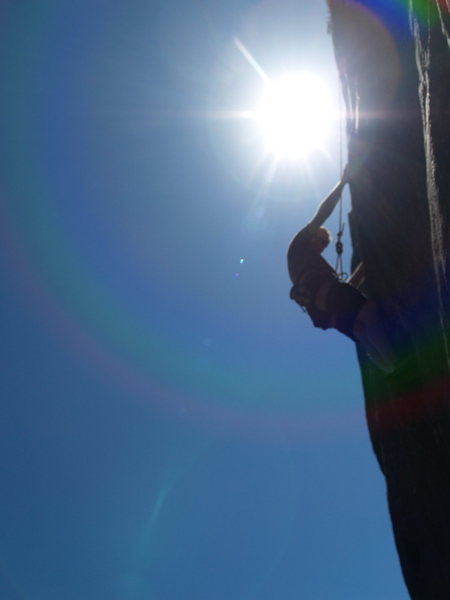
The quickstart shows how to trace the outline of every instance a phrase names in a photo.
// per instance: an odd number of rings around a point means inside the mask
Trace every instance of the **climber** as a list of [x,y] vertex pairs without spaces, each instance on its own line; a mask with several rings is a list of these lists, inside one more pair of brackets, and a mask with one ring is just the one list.
[[334,328],[353,340],[362,344],[373,363],[385,372],[390,373],[395,369],[396,358],[386,334],[382,320],[376,305],[373,301],[367,299],[358,289],[364,279],[364,269],[361,262],[346,282],[340,281],[336,272],[321,254],[331,240],[331,233],[321,225],[331,214],[338,202],[345,184],[349,181],[351,171],[347,165],[340,181],[322,203],[311,221],[295,235],[289,246],[287,258],[289,275],[293,285],[289,296],[308,313],[315,327],[325,329]]

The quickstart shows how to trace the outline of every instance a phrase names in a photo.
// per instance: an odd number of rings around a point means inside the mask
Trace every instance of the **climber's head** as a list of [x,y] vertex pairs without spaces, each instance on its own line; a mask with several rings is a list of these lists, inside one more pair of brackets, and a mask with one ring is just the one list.
[[314,249],[321,253],[329,244],[331,240],[331,234],[329,230],[324,227],[320,227],[315,234],[311,240],[312,245]]

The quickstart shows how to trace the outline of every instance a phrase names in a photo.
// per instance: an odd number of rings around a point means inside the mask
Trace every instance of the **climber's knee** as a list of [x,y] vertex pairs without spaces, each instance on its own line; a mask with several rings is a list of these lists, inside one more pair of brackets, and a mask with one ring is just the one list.
[[325,299],[325,308],[328,313],[332,315],[332,326],[339,331],[355,341],[354,332],[354,327],[357,316],[365,304],[367,300],[358,290],[347,284],[337,280],[332,282]]

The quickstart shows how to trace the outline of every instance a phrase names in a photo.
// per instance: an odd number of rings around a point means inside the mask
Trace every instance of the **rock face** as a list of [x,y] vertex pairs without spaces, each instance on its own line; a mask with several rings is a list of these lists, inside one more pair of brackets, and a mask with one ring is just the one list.
[[383,312],[401,360],[399,368],[392,375],[385,375],[371,365],[360,349],[359,355],[365,395],[368,426],[374,450],[386,480],[388,501],[396,543],[405,580],[413,600],[448,600],[450,596],[450,373],[448,329],[450,310],[449,280],[450,214],[450,0],[369,1],[328,0],[331,32],[346,105],[350,162],[359,167],[351,186],[352,205],[351,224],[355,263],[364,261],[366,294],[377,301]]

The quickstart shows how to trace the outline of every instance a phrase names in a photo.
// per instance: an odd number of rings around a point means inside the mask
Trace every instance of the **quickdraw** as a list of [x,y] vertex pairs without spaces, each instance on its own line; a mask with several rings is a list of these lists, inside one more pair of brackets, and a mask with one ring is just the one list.
[[[342,222],[341,206],[340,208],[340,219],[339,230],[337,236],[335,247],[336,253],[336,259],[335,270],[339,280],[344,281],[348,278],[348,274],[343,270],[343,251],[344,247],[341,239],[344,231],[345,226]],[[342,203],[342,197],[339,202]]]

